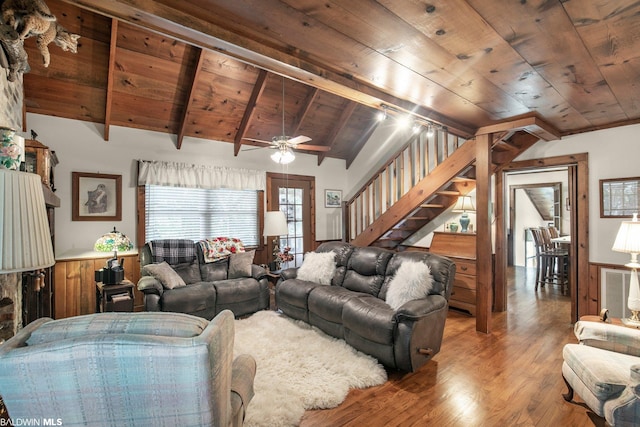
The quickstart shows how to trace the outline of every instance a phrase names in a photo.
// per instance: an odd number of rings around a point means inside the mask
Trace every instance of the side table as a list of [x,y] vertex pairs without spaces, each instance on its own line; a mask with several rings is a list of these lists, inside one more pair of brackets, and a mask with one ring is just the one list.
[[134,307],[134,284],[130,281],[126,279],[117,284],[104,284],[100,282],[96,282],[96,312],[132,312]]
[[280,279],[281,275],[281,270],[275,270],[273,271],[267,271],[267,277],[271,289],[274,289],[277,282]]
[[273,271],[267,271],[267,277],[269,284],[269,291],[270,307],[276,307],[275,300],[275,287],[277,283],[281,276],[281,270],[275,270]]

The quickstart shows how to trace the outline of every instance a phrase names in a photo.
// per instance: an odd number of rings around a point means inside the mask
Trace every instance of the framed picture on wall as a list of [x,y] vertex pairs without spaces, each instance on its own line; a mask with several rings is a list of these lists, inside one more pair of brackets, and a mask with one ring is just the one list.
[[600,218],[631,218],[633,214],[638,212],[640,208],[640,177],[629,177],[631,178],[600,179]]
[[122,175],[116,175],[76,172],[72,172],[72,221],[120,221],[122,216]]
[[325,192],[325,207],[328,208],[337,207],[341,207],[342,201],[342,190],[330,190],[326,189]]

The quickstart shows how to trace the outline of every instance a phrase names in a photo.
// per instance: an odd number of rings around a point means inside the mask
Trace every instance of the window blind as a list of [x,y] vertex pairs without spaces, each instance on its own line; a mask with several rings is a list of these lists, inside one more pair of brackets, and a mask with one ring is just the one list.
[[235,237],[241,239],[245,246],[255,246],[259,245],[258,218],[258,192],[253,190],[204,189],[147,185],[145,188],[146,240],[179,238],[198,240],[214,237]]

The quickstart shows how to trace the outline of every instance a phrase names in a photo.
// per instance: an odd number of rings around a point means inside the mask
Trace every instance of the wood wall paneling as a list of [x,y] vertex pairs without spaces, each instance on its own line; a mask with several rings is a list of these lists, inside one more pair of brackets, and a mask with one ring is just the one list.
[[[54,297],[55,301],[55,318],[59,319],[74,316],[95,313],[96,293],[95,280],[95,271],[103,268],[110,256],[102,258],[76,259],[57,261],[54,267],[56,288]],[[139,255],[126,255],[121,257],[124,261],[125,278],[136,284],[140,277]],[[143,297],[141,292],[134,288],[134,310],[141,311],[143,306]]]

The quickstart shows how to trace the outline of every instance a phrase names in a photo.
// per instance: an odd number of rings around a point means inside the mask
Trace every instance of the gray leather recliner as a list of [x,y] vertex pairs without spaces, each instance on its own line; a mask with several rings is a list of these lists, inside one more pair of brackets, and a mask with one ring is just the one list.
[[[343,339],[354,348],[375,357],[386,366],[406,371],[415,371],[440,351],[449,299],[455,274],[455,264],[450,259],[434,254],[423,252],[405,252],[399,253],[375,247],[357,247],[341,242],[327,242],[320,245],[316,252],[334,252],[337,267],[330,286],[297,279],[297,269],[284,270],[276,287],[276,304],[283,313],[292,318],[305,321],[332,336]],[[395,311],[385,301],[389,284],[402,263],[409,260],[423,262],[429,266],[433,279],[433,289],[426,298],[409,301]]]
[[145,275],[144,266],[158,260],[152,252],[151,245],[147,242],[140,252],[141,278],[138,283],[138,289],[144,293],[144,301],[145,311],[160,311],[185,313],[209,319],[226,309],[231,311],[238,317],[269,308],[270,298],[267,270],[255,264],[251,266],[251,276],[247,277],[228,279],[228,258],[206,264],[198,243],[190,240],[173,240],[183,247],[193,245],[194,249],[186,259],[175,260],[165,259],[186,282],[187,286],[165,289],[159,281],[150,275]]

